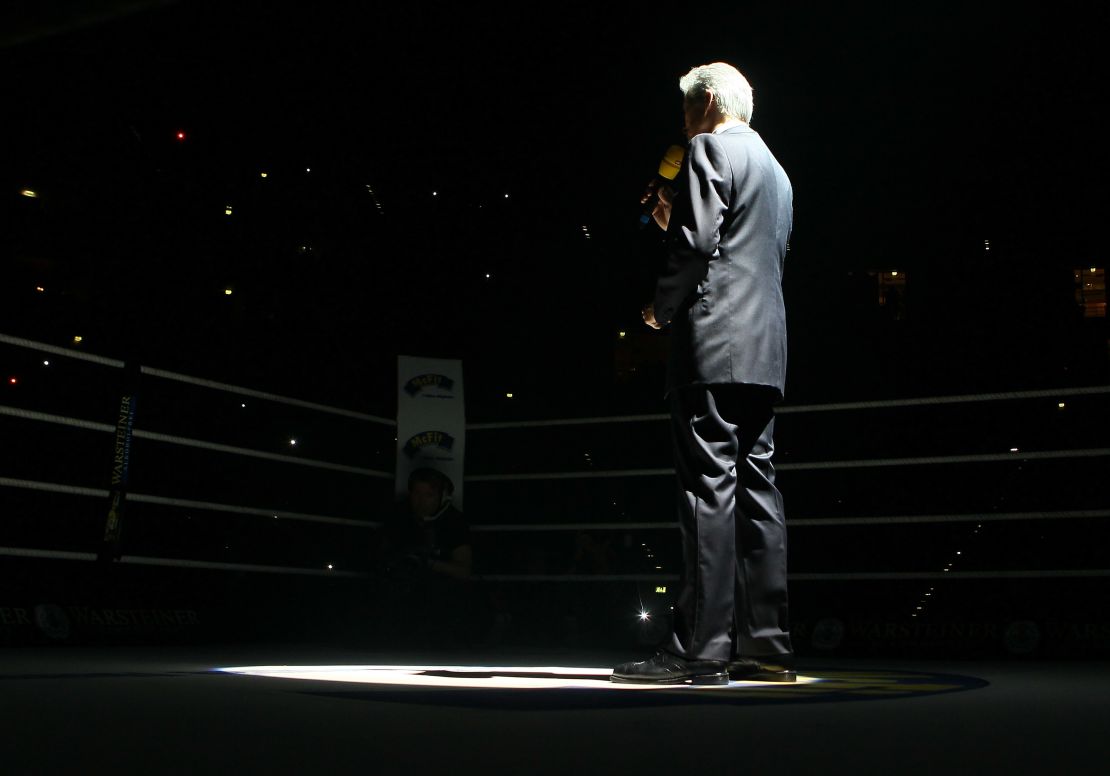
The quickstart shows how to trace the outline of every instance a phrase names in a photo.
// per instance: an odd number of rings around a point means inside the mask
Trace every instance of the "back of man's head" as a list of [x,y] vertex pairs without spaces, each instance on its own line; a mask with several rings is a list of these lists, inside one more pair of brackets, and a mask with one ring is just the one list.
[[749,123],[754,110],[753,90],[747,80],[734,66],[721,62],[694,67],[680,79],[679,85],[686,101],[697,102],[703,100],[709,91],[713,94],[717,110],[725,116]]

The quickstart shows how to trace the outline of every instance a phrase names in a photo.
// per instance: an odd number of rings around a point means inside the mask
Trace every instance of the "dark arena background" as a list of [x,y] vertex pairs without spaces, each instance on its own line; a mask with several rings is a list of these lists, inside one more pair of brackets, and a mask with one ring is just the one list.
[[[704,767],[719,773],[1106,773],[1110,681],[1110,334],[1106,306],[1106,142],[1101,122],[1107,11],[1090,5],[939,4],[833,5],[710,3],[661,11],[644,4],[585,7],[91,0],[10,4],[0,10],[0,72],[5,94],[0,182],[0,773],[652,773]],[[683,138],[678,78],[694,64],[731,61],[755,87],[753,122],[793,180],[795,221],[783,282],[790,342],[786,399],[778,408],[775,465],[786,506],[797,683],[737,682],[721,687],[616,685],[607,681],[614,664],[648,655],[665,634],[681,571],[675,480],[663,388],[668,338],[639,319],[665,255],[659,230],[638,229],[639,199],[665,148]],[[475,562],[465,594],[398,613],[396,582],[381,565],[382,531],[394,510],[399,355],[460,359],[466,380],[465,512]]]

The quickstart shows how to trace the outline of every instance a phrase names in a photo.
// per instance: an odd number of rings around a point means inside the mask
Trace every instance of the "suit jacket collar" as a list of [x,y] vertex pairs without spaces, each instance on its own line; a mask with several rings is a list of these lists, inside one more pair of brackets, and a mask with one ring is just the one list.
[[755,132],[747,123],[742,123],[726,129],[716,134],[732,134],[753,133]]

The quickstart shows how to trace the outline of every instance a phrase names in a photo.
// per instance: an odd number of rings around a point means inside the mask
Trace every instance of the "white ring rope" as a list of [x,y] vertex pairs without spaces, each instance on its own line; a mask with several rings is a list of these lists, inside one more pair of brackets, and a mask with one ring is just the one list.
[[[1075,511],[933,515],[887,516],[837,518],[787,518],[788,528],[802,527],[889,524],[933,524],[967,522],[994,522],[1003,521],[1106,518],[1110,516],[1110,510],[1073,510]],[[679,522],[609,522],[605,523],[494,524],[479,524],[470,526],[470,530],[476,532],[536,532],[598,530],[670,530],[680,528]]]
[[1110,510],[1073,510],[1067,511],[969,514],[890,516],[831,518],[788,519],[788,526],[832,526],[878,524],[930,524],[964,522],[990,522],[1034,520],[1110,518]]
[[52,423],[62,425],[89,430],[115,434],[117,428],[113,425],[55,415],[51,414],[0,405],[0,414],[21,419]]
[[284,455],[181,437],[136,429],[133,433],[134,438],[167,443],[238,455],[301,465],[379,478],[393,479],[394,475],[390,473],[329,462]]
[[[1110,394],[1110,385],[1082,387],[942,396],[808,405],[784,405],[776,407],[776,414],[837,411],[939,405],[961,403]],[[146,366],[140,366],[141,373],[161,378],[353,418],[395,427],[395,420],[219,382]],[[669,414],[647,414],[584,418],[466,424],[466,430],[483,430],[578,425],[594,425],[611,423],[663,421],[669,419]],[[122,361],[0,333],[0,343],[4,343],[119,368],[126,366]]]
[[[1056,569],[1052,570],[1027,570],[944,572],[864,572],[788,573],[788,580],[793,581],[899,580],[962,579],[1060,578],[1086,578],[1110,576],[1110,569]],[[508,574],[485,574],[480,577],[487,581],[512,582],[596,582],[633,581],[654,583],[679,581],[679,575],[657,575],[635,574],[620,575],[590,574],[540,575]]]
[[[212,570],[244,571],[351,578],[362,578],[368,575],[364,572],[343,571],[331,569],[320,569],[222,562],[124,555],[116,562],[124,564],[205,569]],[[63,560],[96,561],[98,556],[94,553],[64,551],[0,546],[0,556],[24,557]]]
[[1024,570],[916,572],[841,572],[788,574],[789,579],[797,581],[857,580],[978,579],[1041,578],[1077,578],[1106,577],[1110,576],[1110,569],[1058,569],[1054,570]]
[[[1110,448],[1085,448],[1072,450],[1020,452],[950,456],[938,456],[886,459],[865,459],[841,461],[775,464],[776,471],[792,471],[898,466],[1038,460],[1066,458],[1099,457],[1110,455]],[[465,482],[500,482],[520,480],[550,480],[606,478],[649,476],[668,476],[676,473],[673,468],[653,469],[608,470],[567,472],[544,472],[498,475],[473,475],[465,477]]]
[[470,423],[466,424],[466,430],[486,430],[582,425],[598,425],[606,423],[651,422],[669,420],[671,415],[665,414],[644,414],[586,418],[575,418],[528,421],[502,422]]
[[652,476],[662,476],[675,474],[673,468],[610,470],[567,472],[545,472],[499,475],[468,475],[463,478],[468,483],[481,482],[501,482],[519,480],[554,480]]
[[139,368],[142,374],[245,396],[303,408],[381,424],[395,427],[397,421],[373,415],[344,409],[233,385],[154,368],[143,366]]
[[606,523],[559,523],[537,524],[477,524],[469,526],[472,532],[542,532],[565,531],[600,530],[639,530],[678,529],[680,524],[676,522],[610,522]]
[[95,553],[54,550],[44,550],[28,548],[10,547],[0,547],[0,555],[6,556],[40,558],[70,560],[94,561],[98,558]]
[[1110,455],[1110,448],[1082,448],[1070,450],[1019,452],[1012,452],[997,454],[983,454],[952,456],[938,456],[886,459],[867,459],[847,461],[818,462],[775,465],[777,471],[880,467],[891,466],[922,465],[991,462],[1013,460],[1021,461],[1081,457],[1098,457]]
[[[383,424],[389,426],[396,426],[396,421],[381,417],[248,388],[190,376],[170,371],[140,365],[139,369],[142,374],[241,395],[361,420]],[[26,348],[60,356],[82,360],[116,368],[125,368],[125,361],[105,357],[0,333],[0,343]]]
[[[1110,517],[1110,510],[1073,510],[1069,512],[1000,512],[983,514],[935,515],[879,515],[872,517],[794,517],[787,522],[789,527],[845,525],[881,525],[923,523],[979,523],[1030,520],[1088,520],[1100,517]],[[329,523],[365,528],[381,528],[383,523],[328,515],[318,515],[261,508],[149,495],[141,493],[128,493],[128,502],[184,507],[213,512],[224,512],[318,523]],[[479,533],[527,533],[561,531],[668,531],[678,527],[678,523],[643,522],[639,523],[539,523],[531,525],[519,524],[475,524],[470,530]],[[21,487],[30,490],[107,499],[110,492],[94,488],[0,477],[0,487]]]
[[[173,498],[129,492],[125,499],[131,503],[143,503],[231,513],[256,515],[265,517],[334,524],[363,528],[379,528],[383,524],[372,521],[269,509]],[[110,495],[108,490],[80,487],[43,482],[0,477],[0,487],[12,487],[64,494],[106,499]]]
[[[1088,387],[777,407],[778,414],[923,406],[990,401],[1110,394],[1110,386]],[[778,471],[836,469],[1110,456],[1110,448],[966,455],[779,464]],[[793,580],[1039,578],[1110,576],[1110,569],[1024,571],[804,573],[788,575]],[[1108,510],[1079,510],[1067,512],[1038,512],[972,515],[894,516],[790,520],[790,526],[958,522],[1046,519],[1104,518],[1110,515]],[[395,420],[145,366],[139,368],[144,375],[395,427]],[[395,475],[386,472],[220,444],[136,429],[135,438],[387,479]],[[382,524],[369,521],[129,493],[128,499],[135,502],[373,528]],[[128,564],[360,578],[368,575],[357,572],[124,555],[119,562]],[[467,482],[500,482],[516,480],[551,480],[674,475],[672,468],[561,472],[469,476]],[[484,430],[666,421],[667,413],[553,420],[467,424],[466,430]],[[593,523],[471,526],[473,531],[530,531],[674,529],[677,522],[643,523]],[[126,368],[123,361],[0,333],[0,343],[116,368]],[[570,575],[486,575],[482,578],[495,581],[677,581],[675,575]],[[113,425],[0,405],[0,415],[108,433],[117,433]],[[0,477],[0,485],[88,497],[107,498],[107,490]],[[93,553],[8,547],[0,547],[0,555],[92,561],[98,557]]]
[[257,572],[354,578],[362,578],[368,575],[364,572],[343,571],[331,569],[320,569],[222,562],[123,555],[118,562],[126,564],[138,565],[189,568],[216,570],[248,571]]
[[103,489],[89,488],[28,480],[0,477],[0,486],[7,487],[21,488],[63,494],[107,499],[110,491]]
[[[1070,511],[930,515],[882,516],[835,518],[793,518],[788,520],[788,527],[859,525],[876,524],[929,524],[963,522],[991,522],[1046,519],[1089,519],[1110,517],[1110,510],[1074,510]],[[128,493],[127,501],[231,513],[256,515],[266,517],[346,525],[363,528],[380,528],[383,523],[371,521],[182,499],[135,493]],[[678,522],[604,522],[590,523],[573,523],[523,524],[476,524],[469,527],[473,532],[545,532],[595,530],[670,530],[679,528]],[[98,498],[107,498],[109,494],[107,490],[0,477],[0,487],[11,487]]]
[[999,392],[888,400],[881,400],[813,405],[781,406],[775,409],[776,414],[785,413],[834,411],[941,405],[949,404],[1009,400],[1024,400],[1042,398],[1054,398],[1064,396],[1097,395],[1110,394],[1110,385],[1070,388],[1007,392]]
[[479,574],[480,579],[488,581],[519,582],[607,582],[611,581],[638,582],[677,582],[681,578],[677,575],[669,574],[648,575],[644,574],[565,574],[561,575],[545,574],[526,575],[522,574]]
[[229,505],[220,503],[189,500],[134,493],[129,493],[126,498],[129,502],[180,507],[237,514],[247,514],[279,519],[286,519],[342,525],[363,528],[377,528],[382,526],[379,522],[295,512]]
[[[1110,448],[1087,448],[1070,450],[1019,452],[954,456],[941,456],[777,464],[776,471],[826,470],[833,469],[990,462],[1013,460],[1034,460],[1087,457],[1100,457],[1110,455]],[[395,475],[386,472],[323,461],[278,454],[137,429],[132,432],[135,439],[143,439],[184,446],[385,479],[392,479]],[[509,481],[583,479],[674,475],[674,468],[525,473],[501,475],[472,475],[465,477],[465,482],[502,482]],[[30,420],[52,423],[107,433],[116,433],[116,428],[111,425],[0,405],[0,414]]]
[[[806,405],[783,405],[775,408],[775,414],[819,412],[940,405],[1005,400],[1017,400],[1110,394],[1110,386],[1094,386],[1045,390],[955,395],[947,396]],[[568,425],[590,425],[610,423],[666,421],[670,419],[670,414],[657,414],[633,415],[529,421],[480,423],[467,424],[467,430],[483,430],[546,427]]]
[[[964,579],[1061,578],[1083,578],[1110,577],[1110,569],[1057,569],[1053,570],[1032,570],[941,572],[859,572],[789,573],[788,578],[793,581]],[[350,578],[366,578],[369,574],[362,572],[263,565],[124,555],[118,562],[123,564],[236,571],[241,571]],[[511,582],[674,582],[680,579],[679,575],[667,574],[653,575],[635,574],[596,575],[586,574],[546,575],[486,574],[477,576],[484,581]],[[0,556],[26,557],[69,560],[94,561],[98,558],[94,553],[88,553],[12,547],[0,547]]]
[[[387,472],[304,458],[272,453],[154,432],[136,429],[131,433],[135,439],[142,439],[239,455],[338,471],[385,479],[393,479],[394,475]],[[116,434],[116,426],[0,405],[0,414],[27,420],[46,422],[100,432]]]
[[54,355],[82,360],[106,366],[117,368],[125,368],[125,362],[119,360],[82,352],[73,349],[56,346],[0,333],[0,343],[36,350]]

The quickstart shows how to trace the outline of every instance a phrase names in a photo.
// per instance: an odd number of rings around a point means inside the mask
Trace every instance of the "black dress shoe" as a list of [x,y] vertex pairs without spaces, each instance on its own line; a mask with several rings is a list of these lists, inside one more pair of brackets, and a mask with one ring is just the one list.
[[660,649],[653,657],[645,661],[624,663],[615,668],[610,678],[612,682],[631,683],[691,684],[728,685],[729,679],[725,661],[711,660],[688,660]]
[[793,653],[750,657],[739,657],[729,661],[727,665],[727,671],[730,679],[740,681],[795,682],[797,677]]

